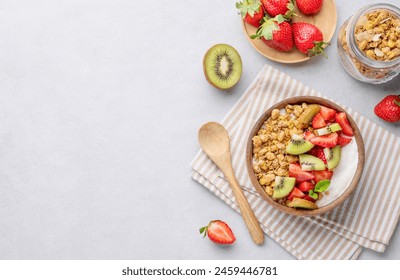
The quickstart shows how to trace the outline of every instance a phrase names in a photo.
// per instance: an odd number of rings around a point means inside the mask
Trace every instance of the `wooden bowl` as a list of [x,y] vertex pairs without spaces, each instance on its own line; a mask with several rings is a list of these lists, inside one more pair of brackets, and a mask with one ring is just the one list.
[[[338,195],[331,197],[332,202],[328,200],[327,204],[323,205],[317,209],[313,210],[307,210],[291,208],[283,205],[275,201],[268,195],[258,181],[253,170],[253,146],[252,139],[270,116],[273,109],[281,109],[290,103],[292,105],[305,103],[310,104],[319,104],[336,110],[340,112],[345,112],[345,110],[336,104],[326,99],[312,96],[304,96],[302,97],[295,97],[286,99],[276,104],[267,110],[256,122],[251,132],[247,141],[246,152],[246,160],[247,170],[251,181],[254,187],[261,197],[274,207],[285,213],[301,216],[312,216],[322,214],[332,210],[336,207],[344,202],[351,194],[355,190],[363,172],[365,155],[364,144],[360,131],[353,119],[346,113],[351,126],[354,132],[353,139],[350,144],[343,149],[341,161],[335,170],[332,178],[332,182],[329,195],[323,196],[328,198],[335,186]],[[342,171],[342,179],[340,173],[336,172],[339,167]],[[345,153],[348,146],[350,147],[347,156]],[[358,156],[351,156],[350,151]],[[337,181],[336,185],[333,184],[335,177]],[[345,164],[347,160],[351,168]],[[355,162],[357,158],[358,163]],[[345,181],[344,183],[339,181]]]
[[[330,42],[336,29],[337,19],[336,7],[334,0],[324,0],[323,5],[319,13],[314,16],[307,16],[300,13],[296,6],[296,14],[301,16],[293,17],[293,22],[306,22],[314,24],[322,31],[324,40],[326,42]],[[271,60],[283,63],[298,63],[310,59],[307,55],[300,52],[294,47],[290,52],[281,52],[269,47],[260,39],[251,39],[250,36],[256,33],[257,28],[243,21],[243,29],[246,37],[254,48],[262,55]]]

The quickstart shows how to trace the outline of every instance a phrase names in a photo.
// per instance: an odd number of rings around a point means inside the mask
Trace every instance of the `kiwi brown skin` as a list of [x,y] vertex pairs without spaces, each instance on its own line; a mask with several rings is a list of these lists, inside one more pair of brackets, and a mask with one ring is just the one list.
[[[204,75],[208,83],[214,87],[218,89],[225,90],[231,89],[233,87],[237,84],[241,77],[242,71],[242,63],[240,55],[237,51],[236,49],[229,45],[225,44],[216,44],[208,49],[203,58],[203,69]],[[238,58],[239,61],[235,62],[238,63],[237,67],[240,67],[240,73],[238,78],[237,81],[230,86],[228,87],[221,87],[214,83],[209,77],[209,75],[211,74],[207,73],[206,62],[208,56],[210,52],[219,47],[225,47],[223,46],[227,46],[231,48],[236,51]]]

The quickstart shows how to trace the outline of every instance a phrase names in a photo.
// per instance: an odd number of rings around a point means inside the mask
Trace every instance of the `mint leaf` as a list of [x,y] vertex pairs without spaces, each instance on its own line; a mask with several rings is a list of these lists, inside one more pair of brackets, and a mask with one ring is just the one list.
[[318,194],[316,193],[312,190],[310,190],[308,194],[309,194],[309,196],[316,200],[318,199]]
[[321,193],[326,191],[329,188],[330,184],[330,180],[322,180],[320,181],[316,184],[314,188],[314,192],[321,192]]

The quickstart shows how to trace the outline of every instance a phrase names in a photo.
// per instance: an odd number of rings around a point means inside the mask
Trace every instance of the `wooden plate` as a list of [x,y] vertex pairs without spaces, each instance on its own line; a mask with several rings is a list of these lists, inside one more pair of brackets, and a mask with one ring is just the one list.
[[[295,97],[286,99],[276,104],[267,110],[257,121],[252,130],[247,141],[246,152],[246,164],[248,173],[253,186],[263,199],[275,208],[286,213],[299,216],[312,216],[322,214],[330,211],[345,201],[356,188],[363,172],[365,155],[364,144],[360,131],[353,119],[346,113],[351,126],[354,132],[353,141],[353,149],[358,156],[348,158],[347,161],[356,163],[353,168],[355,172],[347,176],[345,184],[337,186],[337,188],[341,188],[338,196],[328,203],[314,210],[305,210],[292,208],[282,205],[275,201],[265,192],[263,187],[259,183],[253,170],[253,148],[252,139],[257,133],[262,126],[265,120],[269,118],[273,109],[281,109],[290,104],[301,104],[304,102],[308,104],[318,104],[337,110],[335,111],[344,112],[346,111],[335,103],[323,98],[311,96],[303,96],[301,97]],[[341,161],[336,169],[332,178],[332,186],[334,178],[341,175],[338,169],[341,165],[342,170],[347,169],[346,162],[343,162],[343,152]]]
[[[269,47],[260,39],[251,39],[250,36],[256,33],[257,28],[243,21],[243,29],[246,37],[254,48],[262,55],[271,60],[283,63],[298,63],[310,59],[308,56],[298,51],[295,47],[290,52],[281,52]],[[322,31],[325,42],[329,42],[332,38],[336,29],[337,19],[337,14],[334,0],[324,0],[321,11],[316,16],[307,16],[300,13],[296,6],[296,13],[302,17],[294,17],[292,22],[306,22],[314,24]]]

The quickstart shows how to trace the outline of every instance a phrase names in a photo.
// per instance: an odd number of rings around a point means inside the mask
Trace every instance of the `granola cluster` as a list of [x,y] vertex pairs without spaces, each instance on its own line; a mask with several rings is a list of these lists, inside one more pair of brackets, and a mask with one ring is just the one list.
[[282,110],[275,109],[271,112],[271,116],[266,120],[261,128],[252,139],[253,143],[253,169],[258,180],[261,186],[263,186],[266,192],[270,196],[272,196],[276,176],[289,176],[289,164],[300,161],[299,160],[298,156],[290,155],[285,152],[286,146],[292,135],[295,134],[301,135],[304,131],[297,119],[308,106],[305,102],[301,105],[288,105]]

